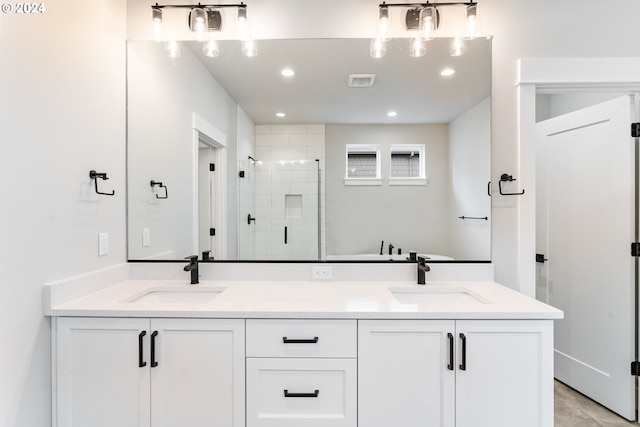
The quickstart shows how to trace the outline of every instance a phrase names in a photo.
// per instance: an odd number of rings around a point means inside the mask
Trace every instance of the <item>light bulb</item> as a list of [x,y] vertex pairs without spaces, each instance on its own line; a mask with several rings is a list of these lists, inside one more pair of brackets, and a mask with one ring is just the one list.
[[370,56],[373,58],[381,58],[385,56],[386,52],[386,45],[384,41],[378,38],[376,38],[371,40],[370,45]]
[[477,5],[471,5],[466,8],[467,29],[467,33],[465,37],[467,39],[473,39],[478,36],[477,19]]
[[389,15],[389,10],[388,6],[381,6],[379,9],[378,35],[378,37],[383,41],[387,41],[391,40],[391,32],[390,23],[391,23]]
[[422,38],[425,40],[430,40],[436,37],[435,33],[438,27],[439,22],[438,16],[438,12],[436,8],[432,6],[429,6],[422,9],[420,13],[420,27],[422,34]]
[[410,47],[409,52],[411,57],[420,57],[425,55],[426,51],[426,40],[424,40],[419,36],[410,40]]
[[180,58],[181,56],[181,48],[180,44],[176,41],[174,40],[170,40],[172,41],[168,41],[165,45],[165,50],[170,58],[173,59]]
[[206,31],[207,25],[207,16],[206,11],[202,8],[197,7],[191,9],[190,18],[190,28],[196,35],[197,40],[204,41],[204,36]]
[[152,18],[154,29],[154,36],[156,41],[160,41],[161,39],[161,34],[162,22],[163,14],[161,9],[152,8]]
[[249,36],[242,42],[242,54],[245,56],[249,57],[253,57],[257,56],[258,52],[257,51],[257,46],[255,40]]
[[218,44],[216,40],[212,39],[210,39],[203,44],[203,53],[208,57],[219,57],[220,54]]
[[239,39],[243,40],[246,36],[247,32],[246,26],[247,28],[247,12],[246,8],[238,8],[238,33]]
[[450,38],[449,49],[450,56],[454,57],[463,55],[467,50],[467,46],[465,40],[459,37]]

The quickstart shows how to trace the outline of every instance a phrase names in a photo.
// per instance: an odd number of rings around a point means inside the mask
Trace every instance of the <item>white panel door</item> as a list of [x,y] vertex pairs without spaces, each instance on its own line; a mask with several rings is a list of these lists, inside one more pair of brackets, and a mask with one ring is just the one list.
[[151,414],[153,427],[244,427],[244,319],[151,319],[151,335],[158,334],[153,337],[152,346],[155,345],[153,361],[158,364],[151,367]]
[[416,321],[408,320],[368,320],[359,322],[358,355],[358,408],[359,426],[379,427],[400,426],[405,427],[446,426],[451,427],[455,425],[455,363],[453,359],[455,350],[451,348],[454,344],[455,321],[443,320]]
[[630,134],[631,102],[628,96],[541,122],[537,126],[538,149],[537,164],[537,253],[544,254],[549,261],[538,269],[538,295],[551,305],[564,311],[564,319],[555,322],[555,375],[560,380],[628,419],[635,419],[635,380],[630,374],[630,363],[634,357],[635,336],[634,319],[634,261],[629,251],[635,233],[634,210],[634,144]]
[[66,318],[62,317],[57,319],[56,377],[57,381],[56,400],[56,425],[67,427],[150,427],[149,411],[149,386],[148,319],[108,318]]

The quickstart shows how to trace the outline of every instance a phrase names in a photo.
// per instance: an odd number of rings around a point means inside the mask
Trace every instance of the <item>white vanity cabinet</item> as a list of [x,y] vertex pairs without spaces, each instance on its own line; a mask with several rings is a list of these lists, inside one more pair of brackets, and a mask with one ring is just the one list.
[[357,320],[327,319],[247,319],[246,327],[247,341],[247,427],[357,427]]
[[404,427],[442,426],[471,427],[544,427],[553,425],[553,337],[552,320],[362,320],[359,323],[358,378],[359,400],[358,407],[359,425],[365,427],[400,425]]
[[245,427],[244,411],[245,362],[244,353],[244,319],[171,319],[58,317],[55,322],[54,353],[54,427],[183,427],[194,426]]

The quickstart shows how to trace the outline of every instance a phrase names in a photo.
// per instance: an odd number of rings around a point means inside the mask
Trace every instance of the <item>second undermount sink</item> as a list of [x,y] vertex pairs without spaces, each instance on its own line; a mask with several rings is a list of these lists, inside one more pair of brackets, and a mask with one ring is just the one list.
[[432,304],[445,305],[462,304],[486,304],[490,302],[481,296],[467,289],[458,287],[437,287],[431,288],[427,287],[419,289],[415,288],[408,288],[398,287],[396,288],[389,288],[389,290],[398,302],[406,304]]
[[170,303],[189,304],[204,304],[213,300],[221,294],[227,288],[221,287],[157,287],[148,289],[141,293],[139,293],[124,301],[128,303],[143,303],[147,304],[151,303],[172,304]]

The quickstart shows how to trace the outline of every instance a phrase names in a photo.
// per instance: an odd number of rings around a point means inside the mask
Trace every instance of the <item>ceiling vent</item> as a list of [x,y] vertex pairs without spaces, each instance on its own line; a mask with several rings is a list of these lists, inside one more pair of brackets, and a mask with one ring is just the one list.
[[360,88],[365,87],[371,87],[375,80],[375,74],[350,74],[348,80],[348,87]]

